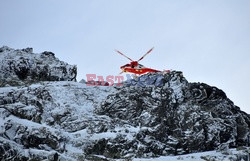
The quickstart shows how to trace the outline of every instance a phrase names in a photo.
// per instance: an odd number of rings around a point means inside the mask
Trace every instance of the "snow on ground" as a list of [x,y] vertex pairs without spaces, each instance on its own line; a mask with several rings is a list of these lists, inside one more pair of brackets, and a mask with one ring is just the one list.
[[[163,156],[156,158],[152,158],[144,159],[136,158],[132,160],[135,161],[182,161],[180,160],[189,161],[197,161],[206,160],[210,161],[214,160],[219,161],[230,161],[239,159],[239,161],[245,161],[246,158],[241,158],[241,154],[244,154],[244,152],[247,156],[247,152],[239,151],[238,151],[235,149],[230,149],[230,150],[229,154],[223,154],[220,152],[213,151],[198,153],[194,153],[185,155],[173,156]],[[248,150],[248,160],[250,160],[250,151]],[[238,154],[238,158],[237,156]]]

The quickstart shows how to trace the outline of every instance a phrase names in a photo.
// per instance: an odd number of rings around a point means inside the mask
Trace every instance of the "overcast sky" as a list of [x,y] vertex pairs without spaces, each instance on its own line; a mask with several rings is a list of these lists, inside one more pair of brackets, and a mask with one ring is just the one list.
[[58,58],[71,64],[76,64],[78,67],[78,80],[83,78],[86,79],[86,74],[109,75],[117,75],[120,71],[119,67],[130,61],[114,52],[115,48],[125,53],[131,58],[136,60],[139,58],[152,47],[155,47],[152,53],[140,62],[145,66],[161,70],[166,69],[179,70],[183,72],[188,81],[193,82],[204,82],[212,86],[216,86],[226,92],[227,96],[237,105],[243,110],[250,114],[250,16],[250,0],[244,0],[133,0],[74,0],[70,1],[66,0],[45,0],[41,1],[27,0],[0,0],[0,46],[6,45],[13,48],[20,48],[33,47],[35,52],[51,51],[55,53]]

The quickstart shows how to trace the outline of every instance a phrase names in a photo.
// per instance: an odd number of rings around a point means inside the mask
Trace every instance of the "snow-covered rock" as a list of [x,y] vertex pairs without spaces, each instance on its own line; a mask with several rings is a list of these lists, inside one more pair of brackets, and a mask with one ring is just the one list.
[[46,51],[40,54],[33,53],[33,49],[29,48],[17,50],[10,48],[4,45],[0,50],[0,86],[15,86],[28,84],[35,83],[41,81],[75,81],[77,72],[76,66],[70,65],[56,58],[54,53]]
[[[228,99],[225,93],[221,90],[203,83],[190,83],[183,77],[182,73],[174,71],[166,74],[162,73],[147,74],[124,84],[116,93],[109,95],[105,101],[101,104],[100,108],[96,108],[96,113],[103,115],[107,115],[113,119],[123,121],[130,125],[139,129],[135,135],[129,140],[118,140],[111,144],[116,146],[120,153],[128,155],[130,149],[135,157],[141,157],[165,155],[174,155],[213,150],[218,148],[225,144],[230,148],[241,146],[247,146],[249,143],[250,119],[249,115],[243,112]],[[124,151],[124,147],[130,147]],[[121,138],[125,138],[125,135]]]
[[220,152],[212,151],[196,153],[189,154],[176,156],[163,156],[156,158],[137,158],[132,160],[135,161],[182,161],[180,160],[187,161],[248,161],[248,158],[250,158],[250,152],[249,148],[245,148],[247,149],[231,149],[229,150],[230,154],[224,154]]
[[[80,83],[74,82],[63,82],[43,82],[38,84],[34,84],[27,87],[2,87],[0,91],[0,143],[0,161],[2,156],[5,160],[10,154],[9,149],[16,152],[12,156],[18,160],[22,157],[31,158],[41,160],[49,154],[57,155],[57,157],[67,159],[68,157],[78,159],[78,154],[83,157],[84,153],[83,152],[84,148],[87,144],[91,144],[91,140],[95,140],[97,138],[105,137],[105,133],[101,133],[108,129],[112,129],[111,119],[107,116],[99,116],[92,111],[110,94],[116,90],[111,87],[88,87]],[[35,150],[37,154],[33,154]]]
[[[175,159],[180,160],[186,159],[193,160],[220,160],[225,157],[235,161],[248,159],[249,148],[244,148],[250,144],[250,116],[233,104],[222,90],[203,83],[189,83],[181,72],[173,71],[169,73],[162,72],[144,75],[140,77],[123,82],[123,86],[89,86],[84,82],[80,83],[72,81],[56,81],[44,80],[28,75],[23,81],[9,69],[8,59],[20,61],[20,53],[35,56],[27,56],[29,62],[41,61],[45,64],[56,64],[52,58],[45,58],[38,54],[32,54],[32,49],[14,50],[3,46],[0,51],[1,70],[3,69],[1,76],[9,74],[10,78],[6,77],[4,84],[14,85],[11,80],[16,80],[20,86],[0,87],[0,160],[111,160],[115,159],[126,160],[148,160],[145,158],[161,157],[157,160]],[[57,80],[70,80],[74,77],[68,71],[68,75],[59,74]],[[195,155],[190,153],[204,152],[213,150],[215,151]],[[70,69],[74,67],[65,63],[63,67]],[[23,67],[22,63],[17,63],[15,68]],[[53,71],[55,66],[51,65],[49,70]],[[232,151],[231,148],[238,148]],[[53,61],[49,63],[45,61]]]

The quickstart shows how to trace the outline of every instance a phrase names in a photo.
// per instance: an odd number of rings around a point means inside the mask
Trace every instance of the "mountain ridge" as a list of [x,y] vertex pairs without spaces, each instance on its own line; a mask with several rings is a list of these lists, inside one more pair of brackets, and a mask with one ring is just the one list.
[[[44,57],[39,54],[35,57],[31,48],[16,50],[6,47],[1,47],[0,52],[1,69],[0,78],[1,85],[0,90],[0,160],[112,160],[116,159],[131,160],[135,158],[146,158],[173,155],[179,155],[216,150],[222,151],[237,160],[241,158],[247,158],[249,151],[247,147],[250,143],[250,115],[244,112],[231,101],[222,90],[203,83],[189,83],[180,71],[149,73],[134,79],[130,79],[121,86],[87,86],[86,82],[79,83],[74,81],[77,73],[76,67],[60,61],[50,52],[46,52]],[[31,61],[35,63],[41,61],[41,65],[32,65],[32,69],[25,73],[25,77],[16,75],[15,69],[27,68]],[[244,154],[236,155],[229,152],[229,148],[240,148],[244,146]],[[30,77],[36,72],[44,71],[44,65],[51,74],[34,77]],[[9,75],[8,79],[3,79]],[[50,63],[45,62],[48,59]]]

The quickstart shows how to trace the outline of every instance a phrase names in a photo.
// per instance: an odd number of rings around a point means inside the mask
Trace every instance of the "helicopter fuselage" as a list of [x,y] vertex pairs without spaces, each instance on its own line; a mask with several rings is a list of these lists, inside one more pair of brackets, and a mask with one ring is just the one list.
[[121,68],[123,72],[128,72],[136,74],[144,74],[150,72],[159,72],[159,70],[157,70],[145,67],[142,65],[137,63],[137,64],[135,67],[133,63],[132,65],[132,61],[130,64],[126,64],[126,65],[119,67]]

